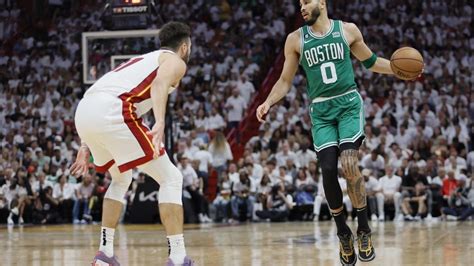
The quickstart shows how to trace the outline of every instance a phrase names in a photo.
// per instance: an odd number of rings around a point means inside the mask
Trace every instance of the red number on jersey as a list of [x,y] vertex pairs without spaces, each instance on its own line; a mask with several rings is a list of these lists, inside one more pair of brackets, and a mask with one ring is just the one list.
[[112,71],[117,72],[118,72],[123,69],[133,64],[142,60],[144,58],[139,57],[137,58],[133,58],[126,62],[121,64],[116,68]]

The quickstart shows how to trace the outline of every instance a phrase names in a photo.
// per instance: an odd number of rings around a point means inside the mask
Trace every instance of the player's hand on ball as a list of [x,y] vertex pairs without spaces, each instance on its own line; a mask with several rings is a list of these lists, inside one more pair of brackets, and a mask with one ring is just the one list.
[[152,142],[155,148],[155,156],[158,157],[162,155],[164,150],[162,143],[164,139],[164,131],[165,125],[164,121],[160,122],[156,122],[153,127],[151,131],[147,132],[148,135],[152,136]]
[[270,108],[271,107],[269,103],[265,102],[264,102],[257,108],[256,113],[257,118],[259,122],[263,123],[265,122],[264,117],[268,112]]
[[88,148],[86,147],[81,147],[78,152],[75,162],[71,165],[70,170],[71,174],[74,176],[78,177],[83,176],[87,173],[89,166],[90,153]]

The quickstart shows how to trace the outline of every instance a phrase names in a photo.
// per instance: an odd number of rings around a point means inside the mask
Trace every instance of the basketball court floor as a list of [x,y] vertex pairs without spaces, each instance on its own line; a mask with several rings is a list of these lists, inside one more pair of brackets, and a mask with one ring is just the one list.
[[[197,265],[289,265],[293,266],[308,265],[340,265],[338,261],[338,243],[335,234],[335,227],[332,222],[292,222],[290,223],[247,223],[229,226],[220,224],[196,225],[187,225],[185,235],[187,252],[196,261]],[[427,223],[407,222],[398,224],[393,222],[379,223],[374,222],[372,225],[377,257],[372,263],[358,263],[358,265],[474,265],[474,222],[459,223],[455,222],[435,222]],[[57,226],[45,226],[0,228],[0,243],[1,265],[68,265],[88,265],[95,254],[97,248],[99,226],[87,225],[59,225]],[[120,225],[116,238],[116,254],[123,265],[164,265],[167,255],[167,246],[162,225]],[[355,228],[356,224],[351,221],[351,227]]]

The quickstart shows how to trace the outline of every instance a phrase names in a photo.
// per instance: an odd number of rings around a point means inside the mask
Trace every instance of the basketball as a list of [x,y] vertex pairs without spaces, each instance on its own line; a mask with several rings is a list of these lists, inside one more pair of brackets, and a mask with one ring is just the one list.
[[419,51],[411,47],[402,47],[394,52],[390,60],[391,69],[395,74],[398,78],[405,80],[413,80],[417,78],[422,72],[424,67],[423,57]]

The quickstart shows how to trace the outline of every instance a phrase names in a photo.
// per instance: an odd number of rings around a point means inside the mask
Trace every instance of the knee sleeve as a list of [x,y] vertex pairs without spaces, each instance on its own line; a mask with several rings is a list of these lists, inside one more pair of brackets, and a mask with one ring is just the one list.
[[132,171],[130,170],[120,174],[120,172],[115,164],[109,169],[110,175],[111,173],[112,179],[111,183],[109,186],[105,195],[105,198],[110,199],[124,203],[125,203],[125,196],[131,183],[132,179]]
[[338,147],[329,147],[324,149],[318,153],[318,157],[320,164],[323,177],[323,185],[327,201],[330,208],[334,210],[339,208],[343,205],[342,198],[342,191],[339,184],[338,179],[338,170],[337,166],[338,160]]
[[160,187],[159,192],[159,203],[171,203],[175,204],[182,205],[182,193],[183,177],[181,173],[173,163],[172,163],[167,155],[163,155],[139,167],[141,170],[150,176],[159,183]]

